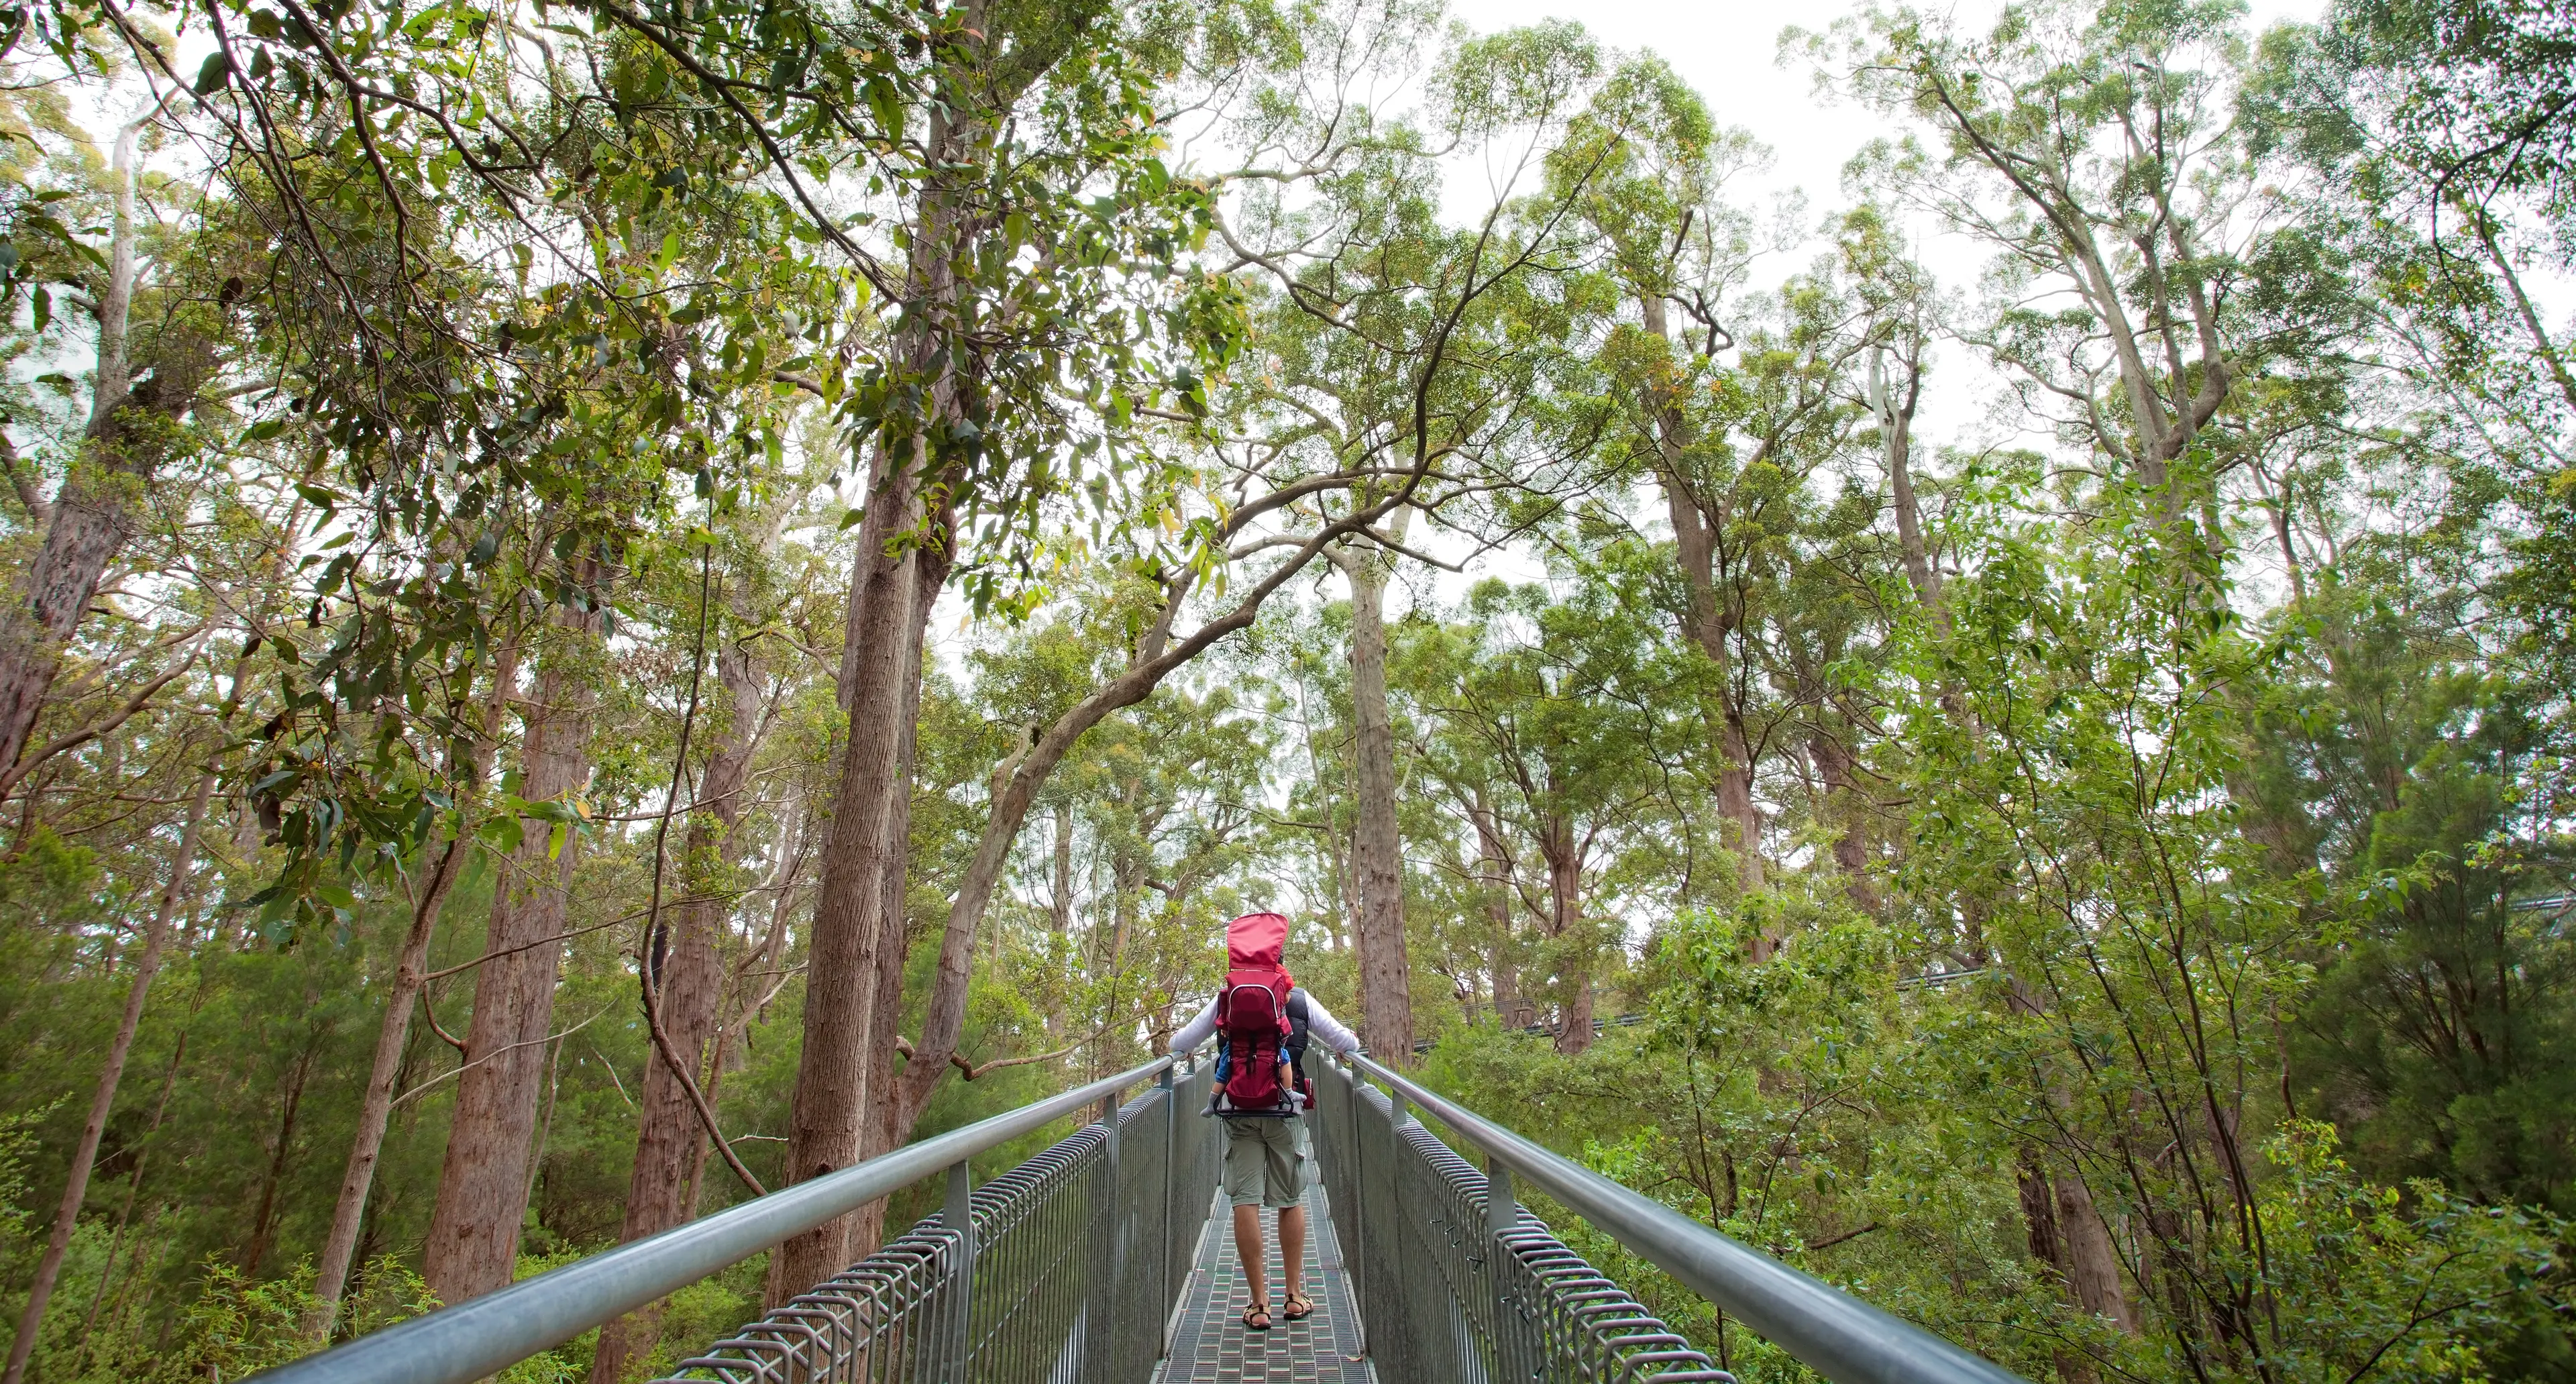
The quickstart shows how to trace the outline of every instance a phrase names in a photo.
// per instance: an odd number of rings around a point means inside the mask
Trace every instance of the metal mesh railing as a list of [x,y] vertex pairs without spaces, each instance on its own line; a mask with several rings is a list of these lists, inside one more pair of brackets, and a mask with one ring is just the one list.
[[[726,1384],[944,1384],[1123,1384],[1144,1379],[1162,1353],[1169,1310],[1183,1284],[1216,1187],[1217,1153],[1208,1123],[1194,1117],[1208,1094],[1204,1069],[1120,1106],[1115,1127],[1096,1121],[965,1196],[961,1169],[951,1170],[950,1209],[927,1218],[865,1260],[680,1364],[671,1379],[721,1380]],[[951,1212],[962,1203],[971,1206],[964,1235]]]
[[1513,1203],[1507,1179],[1489,1204],[1488,1178],[1407,1116],[1384,1094],[1334,1065],[1317,1075],[1320,1157],[1330,1205],[1379,1379],[1501,1384],[1505,1381],[1727,1381],[1733,1378],[1560,1241],[1535,1217]]
[[[1242,1306],[1239,1278],[1191,1270],[1219,1178],[1218,1121],[1203,1119],[1210,1079],[1163,1058],[987,1118],[260,1373],[244,1384],[471,1384],[803,1232],[947,1170],[947,1206],[874,1255],[681,1365],[681,1377],[735,1384],[1141,1384],[1170,1353],[1173,1310],[1184,1288],[1192,1293],[1194,1335]],[[1255,1358],[1303,1377],[1344,1377],[1361,1355],[1299,1361],[1297,1351],[1359,1345],[1382,1384],[1521,1384],[1525,1381],[1668,1384],[1731,1378],[1518,1207],[1513,1185],[1521,1180],[1837,1384],[2025,1384],[2009,1371],[1549,1150],[1363,1055],[1321,1060],[1313,1135],[1341,1253],[1325,1247],[1322,1282],[1335,1327],[1255,1348],[1233,1322],[1191,1360],[1198,1379],[1241,1377]],[[1149,1082],[1157,1088],[976,1190],[966,1162]],[[1412,1106],[1487,1158],[1482,1175],[1406,1114]]]

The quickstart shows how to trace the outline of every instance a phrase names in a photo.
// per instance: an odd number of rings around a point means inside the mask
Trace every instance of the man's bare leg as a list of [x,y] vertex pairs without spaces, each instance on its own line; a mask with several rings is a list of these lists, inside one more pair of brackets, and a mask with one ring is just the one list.
[[[1251,1305],[1266,1307],[1264,1260],[1260,1207],[1256,1205],[1238,1205],[1233,1208],[1234,1243],[1248,1284]],[[1282,1214],[1283,1249],[1286,1243],[1286,1212]],[[1289,1282],[1296,1282],[1293,1262],[1289,1269]],[[1301,1217],[1298,1228],[1301,1239],[1303,1228]]]
[[[1302,1256],[1306,1234],[1305,1210],[1302,1205],[1283,1208],[1278,1213],[1279,1240],[1282,1248],[1285,1297],[1302,1297],[1301,1286]],[[1255,1293],[1259,1293],[1259,1283],[1255,1279]]]

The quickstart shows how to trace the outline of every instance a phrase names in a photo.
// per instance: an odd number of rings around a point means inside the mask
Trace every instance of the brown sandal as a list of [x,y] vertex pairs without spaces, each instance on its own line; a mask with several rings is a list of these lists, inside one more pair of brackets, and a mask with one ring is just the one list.
[[1242,1317],[1242,1323],[1248,1331],[1266,1331],[1272,1328],[1269,1311],[1266,1304],[1257,1303],[1248,1306]]
[[1315,1308],[1314,1302],[1301,1292],[1292,1292],[1285,1298],[1282,1314],[1286,1320],[1293,1322],[1304,1320],[1313,1315]]

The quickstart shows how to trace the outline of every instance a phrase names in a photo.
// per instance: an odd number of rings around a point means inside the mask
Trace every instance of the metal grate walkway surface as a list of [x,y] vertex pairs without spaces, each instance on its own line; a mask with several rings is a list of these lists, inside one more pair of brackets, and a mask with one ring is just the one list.
[[1251,1297],[1232,1243],[1231,1211],[1220,1198],[1211,1215],[1179,1308],[1170,1352],[1154,1377],[1161,1384],[1372,1384],[1374,1377],[1362,1353],[1362,1339],[1353,1296],[1321,1180],[1307,1187],[1307,1236],[1301,1285],[1318,1307],[1313,1316],[1293,1324],[1279,1314],[1285,1295],[1275,1212],[1264,1211],[1266,1251],[1265,1280],[1275,1326],[1266,1332],[1247,1331],[1241,1319]]

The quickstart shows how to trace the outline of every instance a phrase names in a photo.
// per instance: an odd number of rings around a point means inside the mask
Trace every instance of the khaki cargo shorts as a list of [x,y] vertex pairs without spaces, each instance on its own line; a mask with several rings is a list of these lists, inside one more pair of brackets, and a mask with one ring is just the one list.
[[1221,1120],[1225,1127],[1224,1189],[1232,1206],[1258,1205],[1275,1210],[1300,1205],[1311,1158],[1305,1119],[1301,1116],[1286,1117],[1234,1117]]

